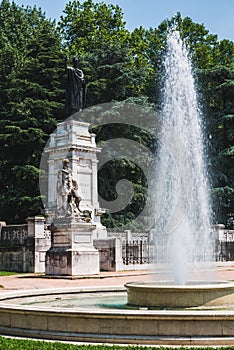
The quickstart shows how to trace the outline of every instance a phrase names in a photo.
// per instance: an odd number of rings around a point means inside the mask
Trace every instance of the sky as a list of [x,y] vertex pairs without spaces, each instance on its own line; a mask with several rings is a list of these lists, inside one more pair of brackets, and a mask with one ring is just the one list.
[[[130,31],[141,25],[146,28],[152,27],[155,28],[166,18],[171,18],[176,12],[180,12],[183,18],[188,16],[196,23],[204,24],[211,34],[218,34],[218,39],[228,39],[234,41],[234,0],[104,0],[105,3],[110,4],[118,4],[121,8],[124,14],[124,19],[126,22],[126,28],[130,30]],[[35,5],[43,10],[46,14],[47,18],[56,19],[57,22],[63,13],[66,4],[70,0],[14,0],[18,5],[31,6]],[[97,0],[96,2],[101,2]]]

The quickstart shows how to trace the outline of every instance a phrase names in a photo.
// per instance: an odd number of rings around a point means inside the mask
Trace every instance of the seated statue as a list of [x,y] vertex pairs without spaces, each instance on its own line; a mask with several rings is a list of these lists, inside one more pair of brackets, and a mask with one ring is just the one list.
[[79,207],[80,201],[81,201],[81,197],[78,194],[78,185],[76,180],[72,180],[72,187],[70,192],[68,196],[68,206],[69,204],[71,214],[75,214],[79,215],[79,213],[83,213],[82,212]]
[[72,178],[72,172],[69,167],[69,163],[70,163],[68,159],[63,159],[63,166],[62,170],[58,172],[57,185],[57,213],[58,217],[79,217],[83,221],[87,222],[91,221],[91,216],[92,212],[88,210],[81,211],[80,206],[81,198],[78,193],[78,185],[77,181]]

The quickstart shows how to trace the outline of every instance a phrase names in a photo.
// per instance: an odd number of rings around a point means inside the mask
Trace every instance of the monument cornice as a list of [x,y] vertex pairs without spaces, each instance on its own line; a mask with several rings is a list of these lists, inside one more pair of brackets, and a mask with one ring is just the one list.
[[64,152],[77,151],[92,153],[96,154],[101,152],[101,148],[94,147],[90,146],[86,146],[78,145],[70,144],[72,145],[67,145],[62,147],[58,146],[50,147],[45,149],[45,152],[48,153],[60,153],[66,151]]

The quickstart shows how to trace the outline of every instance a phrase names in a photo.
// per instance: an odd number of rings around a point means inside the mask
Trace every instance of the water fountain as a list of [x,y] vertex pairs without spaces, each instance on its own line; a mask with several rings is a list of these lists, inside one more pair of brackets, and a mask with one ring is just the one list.
[[183,43],[177,30],[172,30],[167,37],[167,50],[164,62],[163,94],[162,98],[160,142],[158,155],[156,211],[157,231],[167,237],[165,255],[165,261],[168,261],[171,267],[175,284],[185,284],[189,274],[190,267],[196,268],[199,263],[212,260],[212,242],[210,232],[210,210],[208,190],[208,183],[204,158],[204,149],[202,120],[197,101],[197,97],[190,59],[187,48]]
[[126,287],[128,291],[128,304],[149,307],[175,308],[234,304],[233,286],[226,283],[218,283],[214,281],[214,274],[210,273],[210,281],[198,281],[200,267],[211,265],[213,248],[213,244],[210,219],[210,208],[208,190],[208,182],[204,156],[203,127],[198,104],[194,78],[187,48],[180,38],[179,31],[172,29],[167,38],[167,50],[164,61],[163,101],[161,113],[162,117],[158,158],[156,198],[156,225],[158,233],[164,236],[166,247],[164,257],[164,265],[173,275],[173,283],[128,283]]
[[[209,204],[207,190],[206,170],[204,165],[202,139],[200,132],[202,128],[190,62],[186,49],[182,43],[177,31],[172,31],[168,38],[168,53],[165,59],[164,103],[162,109],[163,121],[161,131],[161,145],[159,155],[160,173],[158,173],[158,187],[157,227],[158,232],[164,234],[167,238],[165,261],[173,276],[172,281],[165,283],[130,283],[126,285],[130,307],[126,306],[126,290],[122,287],[107,287],[73,288],[3,292],[0,296],[0,333],[9,335],[61,340],[128,344],[187,345],[232,345],[234,340],[233,334],[234,324],[234,284],[211,281],[199,283],[196,272],[201,264],[208,264],[212,257],[212,243],[210,236]],[[111,307],[108,303],[114,303]]]

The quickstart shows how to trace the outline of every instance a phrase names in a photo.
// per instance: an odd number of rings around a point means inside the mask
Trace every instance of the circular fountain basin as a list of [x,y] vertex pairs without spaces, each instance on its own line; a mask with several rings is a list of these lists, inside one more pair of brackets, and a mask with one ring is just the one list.
[[[231,306],[229,309],[217,310],[186,309],[182,310],[148,310],[144,308],[127,309],[122,304],[127,302],[126,290],[122,288],[110,287],[94,287],[92,288],[73,288],[7,292],[0,293],[0,335],[6,335],[55,340],[100,343],[137,344],[160,345],[233,345],[234,341],[233,331],[234,327],[234,310]],[[96,301],[94,306],[88,302],[90,298]],[[117,297],[113,302],[113,294]],[[73,299],[75,303],[69,303]],[[82,303],[77,300],[83,299]]]
[[234,283],[222,282],[190,282],[185,285],[175,285],[171,283],[159,282],[154,283],[136,282],[125,283],[128,295],[128,305],[151,308],[167,308],[171,309],[176,308],[211,307],[220,307],[222,308],[227,306],[234,305]]

